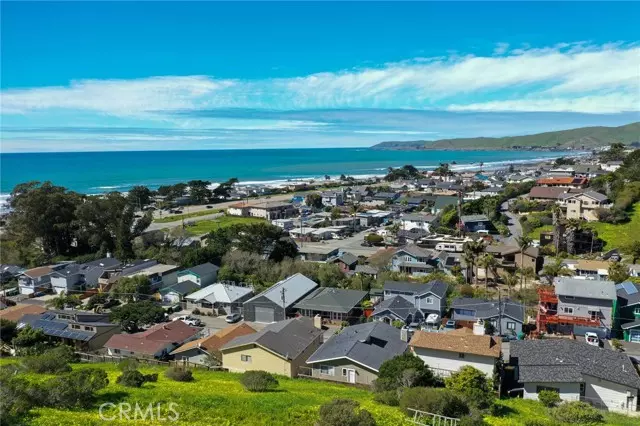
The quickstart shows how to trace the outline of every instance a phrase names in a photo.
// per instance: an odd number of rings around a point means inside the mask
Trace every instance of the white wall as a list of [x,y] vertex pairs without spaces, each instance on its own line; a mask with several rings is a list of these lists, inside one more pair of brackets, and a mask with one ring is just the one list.
[[[612,411],[636,411],[638,390],[626,386],[589,376],[584,376],[585,380],[585,397],[587,401],[596,405],[602,404]],[[628,399],[628,396],[633,397]]]
[[560,399],[569,401],[578,400],[580,396],[580,383],[548,383],[530,382],[524,384],[524,390],[523,399],[532,399],[537,400],[538,398],[537,387],[540,386],[558,389]]
[[420,358],[427,365],[433,368],[454,371],[458,371],[462,366],[469,365],[483,372],[489,377],[493,376],[496,358],[471,354],[464,354],[464,358],[459,358],[458,352],[452,352],[415,347],[414,354]]

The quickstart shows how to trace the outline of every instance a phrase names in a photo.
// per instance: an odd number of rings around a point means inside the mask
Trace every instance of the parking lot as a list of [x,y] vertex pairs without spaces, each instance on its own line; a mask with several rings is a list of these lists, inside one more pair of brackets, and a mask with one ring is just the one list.
[[352,236],[340,240],[338,239],[325,240],[321,242],[302,243],[302,248],[307,247],[311,247],[321,249],[337,248],[338,249],[349,252],[357,256],[365,256],[367,257],[378,251],[382,247],[368,247],[362,246],[365,236],[376,231],[369,229],[355,234]]

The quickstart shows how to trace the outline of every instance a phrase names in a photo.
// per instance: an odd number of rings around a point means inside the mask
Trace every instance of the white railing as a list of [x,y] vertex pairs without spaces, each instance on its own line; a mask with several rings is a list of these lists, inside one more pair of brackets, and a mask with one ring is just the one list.
[[457,418],[448,417],[432,413],[422,411],[410,408],[408,408],[409,416],[410,416],[409,421],[415,424],[423,426],[457,426],[461,420]]

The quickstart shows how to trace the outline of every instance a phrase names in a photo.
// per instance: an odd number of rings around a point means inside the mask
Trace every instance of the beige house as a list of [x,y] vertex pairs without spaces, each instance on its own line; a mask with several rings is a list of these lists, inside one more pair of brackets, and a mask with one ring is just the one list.
[[224,345],[220,350],[222,354],[222,366],[232,372],[242,372],[254,370],[260,370],[288,377],[296,377],[310,355],[314,353],[323,342],[323,333],[321,329],[315,327],[311,318],[301,317],[270,324],[260,331],[256,333],[238,337]]
[[598,218],[595,211],[599,208],[611,208],[612,204],[607,196],[594,191],[588,191],[578,194],[562,194],[559,198],[558,204],[566,210],[566,215],[567,219],[583,219],[589,221],[598,221]]

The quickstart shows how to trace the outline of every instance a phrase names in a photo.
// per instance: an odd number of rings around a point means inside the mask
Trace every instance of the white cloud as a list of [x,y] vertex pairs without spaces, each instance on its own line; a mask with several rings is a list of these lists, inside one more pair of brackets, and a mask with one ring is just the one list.
[[437,134],[440,132],[420,131],[398,130],[357,130],[352,133],[367,134],[382,134],[380,135],[389,134],[411,135],[432,134]]
[[[633,94],[639,92],[640,46],[616,43],[598,46],[581,42],[536,49],[527,47],[512,50],[505,44],[498,44],[493,56],[481,57],[471,55],[418,59],[387,64],[381,67],[318,73],[299,77],[245,81],[237,80],[220,80],[205,76],[175,77],[171,76],[132,80],[85,80],[72,82],[70,86],[6,90],[2,92],[2,113],[7,114],[26,114],[33,111],[61,109],[89,111],[121,117],[152,117],[170,119],[165,112],[173,110],[195,110],[221,108],[309,109],[320,108],[401,108],[466,110],[471,109],[492,110],[513,105],[523,111],[616,112],[639,109]],[[179,125],[174,117],[170,120]],[[603,105],[598,100],[607,100]]]

